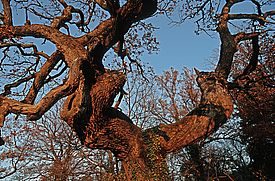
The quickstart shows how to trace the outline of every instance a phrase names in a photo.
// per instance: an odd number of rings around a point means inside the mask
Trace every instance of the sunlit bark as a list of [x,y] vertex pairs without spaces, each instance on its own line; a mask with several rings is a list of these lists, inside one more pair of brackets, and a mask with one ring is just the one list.
[[[63,7],[62,15],[51,18],[51,25],[32,24],[28,22],[21,26],[13,26],[11,9],[9,0],[2,0],[4,15],[0,19],[4,22],[0,27],[0,43],[5,47],[4,42],[14,38],[25,37],[43,38],[55,44],[57,51],[50,56],[45,56],[46,62],[36,74],[17,82],[11,86],[18,86],[22,83],[34,79],[32,86],[22,102],[9,96],[11,90],[7,89],[0,97],[0,126],[2,126],[6,116],[11,113],[27,115],[29,120],[37,120],[59,100],[66,97],[61,116],[77,134],[83,144],[90,148],[110,150],[114,153],[116,157],[122,160],[125,174],[127,180],[169,180],[168,170],[165,157],[168,153],[175,152],[184,147],[207,137],[216,130],[229,119],[233,109],[232,99],[228,92],[228,84],[227,80],[230,73],[234,55],[237,50],[240,41],[253,39],[254,53],[249,65],[252,66],[246,74],[251,72],[255,66],[259,52],[258,41],[258,32],[247,33],[243,32],[232,35],[228,26],[229,20],[240,19],[253,19],[265,24],[267,16],[274,15],[273,10],[268,13],[255,15],[239,14],[230,14],[231,7],[243,0],[230,0],[226,2],[218,19],[217,31],[221,40],[220,57],[215,72],[197,72],[197,82],[201,89],[202,94],[200,104],[183,118],[172,124],[161,125],[143,131],[138,127],[122,112],[112,107],[116,95],[122,91],[126,79],[123,72],[106,70],[102,62],[103,57],[108,50],[117,43],[123,44],[123,37],[134,23],[152,16],[157,10],[157,0],[128,0],[121,8],[118,1],[105,0],[105,4],[95,1],[110,13],[110,17],[103,21],[91,31],[79,37],[74,37],[59,30],[72,20],[72,14],[77,13],[80,17],[80,22],[76,24],[83,29],[84,23],[83,13],[78,9],[68,5],[65,1],[59,1]],[[59,61],[64,61],[69,70],[66,78],[63,83],[52,89],[39,100],[35,102],[38,93],[46,83],[44,80]],[[203,11],[204,7],[212,1],[205,1],[196,13]],[[1,139],[0,144],[4,144]]]

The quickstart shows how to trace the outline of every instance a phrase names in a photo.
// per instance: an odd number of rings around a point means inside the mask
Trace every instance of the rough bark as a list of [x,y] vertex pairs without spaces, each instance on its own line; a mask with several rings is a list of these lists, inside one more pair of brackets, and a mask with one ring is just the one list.
[[169,180],[168,170],[165,158],[167,154],[178,150],[197,141],[205,138],[223,124],[230,116],[233,110],[233,105],[231,97],[228,92],[227,87],[227,82],[216,73],[198,73],[197,81],[202,91],[201,104],[185,117],[181,120],[173,124],[167,125],[162,125],[144,131],[132,124],[128,117],[119,111],[112,108],[109,108],[103,112],[103,118],[98,122],[94,122],[90,117],[90,122],[93,122],[96,131],[86,134],[85,145],[91,148],[101,148],[110,150],[119,158],[123,160],[123,166],[128,180]]
[[3,16],[4,20],[3,21],[5,25],[9,25],[9,26],[13,24],[12,14],[10,4],[10,0],[2,0],[2,3],[4,11],[4,18]]
[[[123,113],[112,107],[115,96],[121,91],[126,79],[124,74],[118,71],[111,71],[104,68],[102,61],[104,54],[114,45],[122,39],[124,35],[135,22],[150,17],[157,9],[157,0],[128,0],[122,7],[109,1],[105,5],[111,16],[102,22],[92,31],[80,37],[73,37],[58,30],[72,20],[72,13],[78,13],[81,17],[81,23],[83,26],[83,15],[80,10],[67,5],[64,1],[60,1],[64,8],[62,15],[53,18],[51,25],[27,24],[22,26],[12,26],[12,14],[9,0],[2,0],[4,10],[3,23],[0,27],[0,44],[12,38],[31,36],[35,38],[44,38],[55,44],[57,51],[48,57],[41,69],[33,76],[23,79],[12,85],[18,85],[22,82],[34,79],[32,86],[22,102],[9,97],[9,87],[0,97],[0,126],[2,127],[6,116],[10,113],[27,115],[30,120],[37,120],[59,100],[64,97],[66,98],[61,114],[62,119],[75,131],[83,144],[90,148],[110,150],[114,153],[116,157],[122,160],[126,179],[131,180],[170,180],[165,157],[168,153],[175,152],[182,148],[206,137],[228,120],[233,110],[232,99],[228,92],[227,79],[230,73],[234,55],[237,50],[237,46],[240,41],[258,37],[258,33],[240,33],[233,35],[229,32],[228,23],[230,19],[250,18],[262,22],[270,13],[256,16],[238,15],[230,15],[230,8],[235,4],[244,0],[230,0],[226,1],[219,19],[217,30],[220,35],[221,42],[220,57],[215,72],[197,72],[197,81],[202,93],[200,105],[182,119],[172,124],[167,125],[163,124],[143,131],[138,127]],[[42,81],[48,76],[55,65],[60,61],[64,61],[70,70],[64,83],[51,90],[41,99],[35,103],[39,91],[46,82]],[[256,51],[250,64],[253,70],[258,54],[257,41],[253,40],[253,45]],[[0,139],[0,146],[4,141]]]

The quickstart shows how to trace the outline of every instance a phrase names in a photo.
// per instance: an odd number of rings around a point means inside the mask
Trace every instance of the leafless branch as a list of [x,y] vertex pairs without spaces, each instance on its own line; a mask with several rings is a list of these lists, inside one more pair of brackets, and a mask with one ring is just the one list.
[[262,25],[264,25],[267,20],[266,21],[265,17],[255,14],[229,14],[229,17],[228,18],[232,20],[235,19],[249,19],[256,20]]
[[3,15],[4,24],[7,26],[12,26],[13,24],[12,13],[10,5],[10,0],[2,0],[2,4],[4,9],[4,17]]
[[238,32],[235,36],[234,34],[234,39],[236,43],[239,43],[240,41],[249,40],[259,36],[260,33],[256,32],[249,33],[241,32],[239,34]]
[[41,67],[40,71],[35,74],[35,78],[33,84],[25,98],[24,102],[29,103],[33,103],[36,97],[38,92],[45,83],[45,80],[47,76],[48,76],[51,71],[59,61],[59,60],[64,58],[62,54],[61,53],[57,51],[58,52],[53,53],[48,59],[45,64]]
[[[43,56],[45,58],[49,58],[49,57],[46,53],[38,51],[37,46],[33,44],[18,43],[14,41],[12,42],[14,43],[6,43],[0,42],[0,48],[9,47],[10,47],[14,46],[18,48],[22,55],[27,56],[37,56],[35,57]],[[31,48],[33,49],[33,53],[29,53],[24,51],[23,49],[29,49],[27,48]]]
[[15,82],[10,84],[6,84],[4,87],[4,92],[0,94],[0,96],[6,96],[10,94],[11,94],[11,88],[16,87],[17,87],[23,83],[27,82],[35,77],[35,75],[31,74],[33,75],[30,75],[24,78],[20,79]]

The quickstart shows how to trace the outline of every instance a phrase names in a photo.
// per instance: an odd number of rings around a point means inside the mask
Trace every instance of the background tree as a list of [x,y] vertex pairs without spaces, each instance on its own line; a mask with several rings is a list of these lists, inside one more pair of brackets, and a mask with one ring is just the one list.
[[116,161],[111,152],[108,152],[100,150],[91,150],[83,146],[75,134],[65,122],[61,121],[59,114],[59,109],[56,105],[38,121],[25,123],[27,121],[19,119],[16,121],[7,119],[6,126],[11,128],[9,132],[5,132],[6,137],[4,137],[6,142],[1,151],[1,178],[7,178],[11,180],[95,180],[112,180],[115,178],[119,178],[121,174],[118,161]]
[[[228,79],[233,62],[234,55],[238,49],[239,43],[246,40],[252,40],[253,54],[241,76],[248,75],[254,71],[258,62],[259,46],[258,39],[264,25],[270,23],[269,18],[274,15],[274,11],[262,12],[262,4],[257,1],[251,1],[257,9],[257,14],[235,14],[230,12],[233,5],[240,4],[242,0],[223,2],[221,10],[219,5],[208,0],[200,2],[189,0],[184,8],[188,7],[188,17],[202,16],[197,21],[200,28],[200,22],[208,27],[206,22],[215,22],[211,26],[215,27],[220,36],[221,42],[219,61],[214,72],[197,72],[197,81],[202,93],[200,103],[192,111],[175,123],[157,126],[144,130],[137,127],[125,114],[112,107],[115,96],[121,91],[126,80],[125,75],[121,72],[105,69],[102,61],[106,52],[116,44],[114,50],[122,59],[126,57],[132,62],[131,53],[138,53],[124,47],[127,42],[123,37],[127,32],[131,32],[133,25],[153,15],[157,10],[159,2],[160,12],[171,12],[175,6],[176,1],[156,1],[130,0],[121,2],[108,0],[103,4],[99,1],[81,1],[77,2],[53,1],[49,4],[37,1],[35,3],[16,1],[12,3],[8,0],[2,0],[3,12],[1,16],[2,24],[0,28],[1,47],[4,48],[1,66],[5,73],[3,77],[8,78],[14,83],[6,84],[0,98],[0,116],[1,126],[10,113],[27,115],[27,120],[36,120],[40,118],[61,98],[66,97],[61,114],[62,119],[75,131],[82,144],[90,148],[111,150],[116,157],[122,160],[122,164],[127,180],[147,180],[151,179],[164,180],[169,180],[166,162],[166,155],[175,152],[188,145],[203,139],[212,133],[228,120],[233,110],[233,103],[228,91]],[[237,19],[252,20],[260,26],[251,31],[241,30],[237,32],[231,32],[228,23]],[[21,26],[12,20],[14,15],[11,5],[18,6],[26,10],[25,24]],[[49,56],[36,46],[42,38],[53,44],[54,50]],[[98,26],[91,25],[97,4],[108,12],[108,16],[104,14],[99,18]],[[14,94],[12,90],[15,86],[19,88],[19,94]],[[14,46],[19,54],[10,56]],[[76,26],[82,32],[78,34],[72,30]],[[39,24],[35,24],[37,16],[43,19]],[[39,40],[28,41],[29,36]],[[25,56],[32,57],[25,61]],[[55,87],[51,84],[54,79]],[[66,75],[58,79],[61,74]],[[127,39],[129,43],[133,39]],[[10,69],[15,67],[19,69]]]
[[[247,151],[251,159],[250,168],[255,176],[259,179],[274,179],[275,177],[272,170],[275,158],[274,155],[274,135],[275,133],[273,108],[274,106],[274,44],[274,38],[268,34],[264,34],[262,38],[260,53],[261,54],[260,63],[252,74],[242,77],[237,80],[240,86],[240,88],[234,91],[233,95],[236,100],[236,104],[238,107],[238,116],[241,118],[242,138],[247,144]],[[248,46],[242,45],[244,56],[248,56],[252,57]],[[238,60],[240,62],[244,62],[241,55]]]

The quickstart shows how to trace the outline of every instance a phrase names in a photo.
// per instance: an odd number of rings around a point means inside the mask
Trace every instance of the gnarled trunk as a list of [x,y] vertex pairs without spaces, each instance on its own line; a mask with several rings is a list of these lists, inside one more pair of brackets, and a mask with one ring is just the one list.
[[[205,138],[220,127],[230,116],[233,110],[233,106],[231,97],[228,92],[227,87],[227,82],[222,78],[218,76],[218,73],[212,72],[208,73],[204,72],[198,74],[197,80],[202,92],[201,102],[198,107],[193,110],[181,120],[173,124],[167,125],[161,125],[143,131],[138,127],[124,114],[118,110],[111,107],[114,97],[122,87],[125,81],[125,76],[121,73],[113,71],[108,71],[99,77],[95,84],[90,91],[91,100],[91,114],[88,121],[84,124],[77,124],[84,119],[76,115],[68,122],[77,132],[81,140],[87,147],[110,150],[114,153],[116,157],[122,160],[125,177],[129,180],[170,180],[166,159],[167,154],[178,150],[188,145]],[[83,125],[81,129],[76,125]],[[65,109],[67,104],[65,102]]]
[[[127,180],[170,180],[165,157],[169,154],[208,136],[229,119],[233,109],[232,101],[227,89],[227,79],[230,73],[234,55],[237,50],[239,41],[252,39],[253,51],[249,64],[244,71],[244,75],[249,73],[256,68],[259,51],[258,38],[259,32],[242,32],[232,35],[228,25],[229,20],[242,19],[258,20],[262,26],[268,17],[275,14],[274,10],[263,14],[258,6],[259,14],[229,14],[232,6],[245,0],[229,0],[224,4],[221,14],[216,17],[218,21],[217,28],[221,40],[220,57],[215,72],[205,73],[198,73],[197,81],[202,91],[201,104],[182,119],[170,125],[161,125],[143,131],[132,123],[130,119],[121,112],[111,107],[117,93],[121,91],[126,79],[124,73],[105,70],[102,60],[106,52],[118,42],[118,55],[122,54],[123,48],[123,37],[134,23],[152,16],[157,10],[158,0],[128,0],[121,4],[117,1],[105,1],[105,6],[99,1],[94,1],[110,13],[110,17],[102,22],[92,30],[80,37],[75,37],[64,33],[59,29],[69,23],[76,24],[72,21],[72,13],[78,13],[81,19],[80,24],[85,25],[83,12],[69,5],[64,1],[59,0],[63,7],[62,15],[54,17],[49,25],[33,24],[27,19],[25,25],[13,26],[10,0],[2,0],[3,10],[0,19],[3,23],[0,27],[0,42],[4,43],[3,47],[20,46],[20,44],[8,41],[15,39],[19,39],[30,36],[45,39],[56,45],[56,52],[49,56],[42,52],[38,55],[34,52],[34,56],[39,57],[43,53],[46,63],[35,74],[21,79],[14,83],[6,85],[4,93],[0,94],[0,127],[2,127],[6,116],[11,113],[27,115],[29,119],[36,120],[40,118],[61,98],[67,97],[61,115],[62,119],[75,130],[82,143],[91,148],[111,150],[117,158],[121,159]],[[45,78],[50,77],[50,73],[61,60],[65,62],[69,70],[67,78],[62,84],[51,90],[35,104],[38,94],[46,83]],[[10,97],[12,87],[16,87],[29,80],[34,79],[32,86],[23,101],[19,101]],[[204,12],[207,3],[212,1],[205,1],[195,14],[200,14],[200,11]],[[0,131],[0,145],[4,144]],[[255,0],[254,4],[259,4]],[[205,20],[202,16],[201,20]]]

